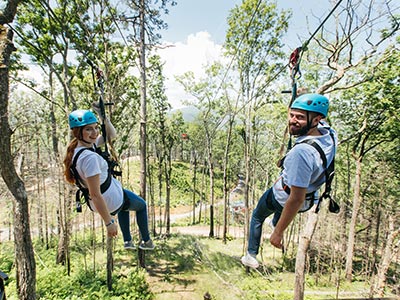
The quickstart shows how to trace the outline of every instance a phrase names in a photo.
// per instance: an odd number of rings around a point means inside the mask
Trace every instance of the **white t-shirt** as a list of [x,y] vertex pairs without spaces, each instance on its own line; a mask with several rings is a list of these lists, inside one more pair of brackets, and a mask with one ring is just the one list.
[[[285,158],[282,171],[278,179],[273,186],[273,191],[275,198],[279,204],[283,207],[288,199],[289,195],[283,188],[283,182],[289,187],[294,186],[304,188],[306,188],[306,193],[310,193],[315,191],[314,199],[318,199],[318,194],[317,190],[322,186],[325,181],[325,171],[321,157],[317,149],[306,143],[299,143],[306,140],[314,140],[322,149],[326,156],[328,167],[335,155],[337,146],[336,132],[325,124],[321,124],[317,127],[322,135],[318,136],[302,136],[296,139],[296,145],[287,154]],[[306,201],[300,211],[305,210],[309,207]],[[330,131],[334,134],[335,140],[335,144],[334,144],[330,135]]]
[[[107,178],[108,174],[108,167],[107,163],[100,155],[95,152],[88,150],[81,152],[76,163],[76,168],[79,174],[83,181],[82,183],[87,189],[87,184],[86,182],[87,178],[96,175],[100,175],[100,182],[101,184],[105,182]],[[123,192],[121,183],[116,179],[112,177],[110,186],[102,195],[105,200],[107,206],[110,213],[115,211],[120,208],[123,202]],[[90,207],[93,211],[97,211],[95,206],[91,200],[89,200]],[[86,147],[76,147],[74,154],[74,158],[77,152]]]

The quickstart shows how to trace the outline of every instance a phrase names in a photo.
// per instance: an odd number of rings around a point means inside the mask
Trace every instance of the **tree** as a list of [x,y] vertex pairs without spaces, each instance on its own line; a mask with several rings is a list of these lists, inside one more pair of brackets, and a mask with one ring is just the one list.
[[214,222],[215,188],[215,174],[214,141],[216,138],[216,132],[220,125],[223,119],[223,117],[217,114],[216,108],[220,98],[220,93],[213,77],[213,67],[210,67],[206,73],[206,78],[202,78],[196,83],[194,75],[191,71],[176,79],[183,85],[186,92],[192,95],[196,100],[191,102],[200,112],[197,118],[201,124],[203,136],[201,138],[205,145],[209,175],[210,207],[210,227],[209,236],[214,238]]
[[[19,37],[18,41],[24,49],[26,53],[30,55],[33,61],[38,63],[41,67],[44,73],[48,75],[50,85],[48,93],[43,92],[39,94],[48,95],[52,104],[56,103],[54,89],[54,76],[62,87],[62,104],[57,105],[62,108],[62,114],[65,118],[70,110],[70,105],[75,110],[78,106],[73,91],[72,84],[75,74],[72,70],[70,62],[71,52],[71,45],[74,41],[74,37],[78,35],[78,25],[80,22],[79,16],[85,6],[79,8],[70,2],[64,1],[57,3],[52,3],[54,6],[49,3],[41,1],[30,1],[21,5],[21,13],[17,19],[18,22],[16,28]],[[72,195],[71,190],[67,188],[68,197],[59,197],[59,227],[60,231],[59,247],[56,259],[58,263],[66,264],[69,273],[70,268],[69,247],[69,240],[71,228]],[[51,105],[49,114],[53,123],[51,124],[52,128],[53,150],[56,164],[60,167],[60,156],[58,150],[58,143],[59,139],[55,115],[56,115],[56,109],[55,105]],[[61,62],[56,64],[55,57],[57,56],[61,57]],[[69,26],[75,27],[76,32],[72,33]],[[28,24],[30,29],[25,29]]]
[[[389,5],[383,7],[387,10],[382,13],[378,8],[379,4],[372,3],[364,7],[362,1],[352,1],[347,3],[347,7],[341,10],[336,16],[337,31],[332,32],[322,27],[321,33],[315,41],[323,53],[313,50],[308,57],[308,61],[312,63],[317,72],[311,72],[304,77],[312,80],[313,84],[309,87],[314,87],[317,93],[331,93],[335,91],[351,90],[361,84],[368,81],[371,77],[362,67],[375,56],[379,56],[378,50],[395,35],[399,28],[399,23],[392,11],[393,7]],[[304,250],[298,252],[296,261],[304,259],[314,231],[311,227],[315,227],[317,223],[316,216],[311,215],[304,232],[312,233],[301,240],[299,248]],[[303,291],[304,278],[298,280],[295,289],[295,299],[303,299],[304,295]],[[350,260],[350,248],[354,247],[353,241],[355,231],[351,229],[349,235],[348,256]],[[356,175],[357,180],[354,195],[354,199],[359,199],[359,190],[360,176]],[[378,31],[375,25],[379,22],[385,26],[393,24],[391,28],[380,27],[382,34],[374,34]],[[353,203],[353,214],[356,219],[359,203],[358,200]],[[358,140],[359,151],[365,150],[362,140]],[[346,271],[348,278],[351,278],[351,272],[349,266]],[[296,270],[299,275],[304,277],[304,272]],[[350,228],[354,228],[355,224],[354,219],[351,223]],[[360,174],[361,170],[359,165],[357,174]],[[357,42],[360,47],[354,47]],[[320,66],[326,66],[322,71]],[[356,130],[364,131],[361,127]],[[361,37],[365,38],[364,44]]]
[[146,195],[147,153],[147,132],[146,125],[147,121],[146,78],[146,51],[148,47],[157,42],[160,36],[156,31],[167,27],[166,23],[161,18],[161,12],[168,13],[167,6],[169,2],[173,5],[177,4],[172,0],[163,0],[158,5],[158,1],[154,1],[158,6],[157,7],[153,5],[151,0],[139,0],[138,2],[129,0],[126,2],[132,10],[134,16],[121,16],[121,19],[132,23],[134,33],[130,35],[130,39],[138,46],[140,79],[140,160],[141,164],[140,177],[140,194],[142,198],[146,199]]
[[[149,72],[149,78],[148,82],[150,106],[153,110],[153,114],[150,114],[150,119],[152,122],[150,130],[150,133],[154,132],[153,136],[154,146],[156,153],[158,168],[158,181],[159,203],[162,201],[163,179],[163,174],[169,175],[166,169],[167,151],[167,142],[169,129],[167,122],[167,113],[170,108],[165,92],[164,81],[165,79],[162,73],[162,65],[159,56],[152,56],[149,60],[150,65]],[[167,193],[165,208],[165,217],[167,221],[166,228],[166,234],[169,235],[170,231],[170,204],[169,193]],[[166,187],[170,186],[169,176],[165,177],[165,181]]]
[[366,155],[382,144],[388,145],[390,143],[398,141],[398,126],[396,126],[396,116],[399,106],[397,99],[400,91],[396,82],[398,67],[394,62],[398,59],[398,54],[396,49],[389,49],[380,60],[381,62],[375,70],[371,79],[367,82],[347,94],[347,96],[355,102],[352,111],[353,118],[349,117],[357,127],[353,127],[356,134],[351,138],[352,146],[352,152],[356,167],[354,190],[352,218],[350,224],[348,242],[348,250],[346,256],[346,278],[351,281],[352,275],[352,265],[355,240],[355,233],[358,214],[362,200],[361,194],[362,162]]
[[14,198],[13,206],[14,214],[14,239],[16,256],[17,276],[17,286],[19,299],[36,299],[36,272],[35,259],[30,232],[28,201],[24,183],[18,175],[17,171],[14,165],[14,155],[11,151],[11,140],[12,130],[8,122],[9,80],[10,56],[16,49],[12,42],[13,38],[13,33],[7,26],[14,18],[20,1],[16,0],[15,1],[9,0],[6,5],[0,12],[0,132],[2,136],[2,140],[0,147],[0,154],[2,158],[0,161],[0,168],[2,177],[7,186]]
[[[244,197],[247,214],[245,223],[246,237],[248,237],[249,215],[250,200],[254,204],[254,191],[252,184],[256,179],[251,175],[256,173],[256,162],[257,152],[255,131],[258,118],[257,113],[260,108],[268,102],[268,91],[271,87],[267,84],[276,77],[276,70],[282,69],[281,60],[283,56],[281,39],[288,28],[288,22],[290,15],[287,11],[278,12],[276,3],[270,1],[246,0],[232,10],[228,18],[228,29],[224,47],[228,56],[234,61],[239,78],[239,98],[241,102],[241,108],[244,112],[243,124],[244,153],[243,158],[245,166],[245,193]],[[253,191],[251,196],[249,191]]]

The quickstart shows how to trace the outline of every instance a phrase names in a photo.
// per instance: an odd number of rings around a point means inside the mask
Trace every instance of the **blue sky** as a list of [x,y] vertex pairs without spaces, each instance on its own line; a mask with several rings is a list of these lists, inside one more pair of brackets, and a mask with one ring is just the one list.
[[[163,39],[172,42],[184,41],[188,35],[202,31],[206,31],[210,34],[213,41],[222,45],[227,27],[226,20],[229,14],[229,11],[237,5],[241,4],[242,0],[178,0],[178,5],[169,8],[170,14],[162,18],[170,25],[167,30],[161,32]],[[279,9],[292,9],[293,15],[290,25],[291,29],[288,35],[297,41],[297,34],[308,37],[307,24],[307,19],[315,28],[317,25],[317,18],[323,18],[330,10],[333,6],[329,0],[298,0],[296,1],[290,0],[277,1]]]
[[[183,106],[182,100],[190,98],[174,78],[191,70],[198,79],[204,74],[205,67],[217,60],[221,60],[222,45],[224,41],[227,28],[227,18],[231,9],[241,4],[243,0],[177,0],[177,6],[169,7],[170,14],[162,17],[169,26],[167,30],[161,31],[163,46],[157,51],[164,63],[164,70],[166,93],[172,106],[176,108]],[[277,0],[278,9],[292,9],[292,14],[287,35],[283,41],[285,45],[283,50],[287,52],[288,59],[292,51],[306,41],[331,10],[337,1],[333,0]],[[325,24],[329,28],[335,28],[333,17]],[[41,76],[34,76],[35,79]]]
[[[173,108],[178,108],[183,106],[182,100],[190,99],[181,86],[176,82],[175,77],[190,71],[194,73],[197,79],[203,76],[205,67],[217,60],[221,60],[221,54],[227,28],[227,18],[231,9],[241,4],[243,0],[177,0],[177,6],[169,7],[169,14],[161,16],[168,25],[168,29],[160,32],[164,48],[157,51],[164,63],[164,71],[166,91],[167,96]],[[310,22],[312,32],[318,26],[316,16],[323,18],[333,6],[329,0],[278,0],[278,9],[293,9],[293,17],[290,23],[289,33],[284,42],[285,42],[289,58],[290,53],[303,42],[308,39],[309,35],[307,28],[307,18]],[[32,64],[29,77],[42,78],[40,69]]]
[[[166,78],[166,92],[170,102],[174,108],[182,106],[182,100],[190,97],[184,93],[183,89],[174,78],[188,71],[194,72],[197,77],[201,77],[205,66],[220,58],[221,50],[227,27],[227,18],[231,9],[241,4],[242,0],[177,0],[178,4],[170,8],[169,15],[162,17],[168,25],[168,29],[161,31],[162,40],[168,47],[158,52],[165,62],[164,71]],[[288,34],[284,41],[286,46],[289,58],[291,52],[309,38],[308,23],[312,33],[319,24],[318,17],[321,21],[329,12],[333,6],[329,0],[300,0],[294,1],[282,0],[278,2],[278,9],[291,9],[293,13]]]
[[178,4],[174,7],[170,7],[170,13],[164,18],[169,26],[168,30],[163,32],[162,33],[164,39],[172,42],[183,41],[190,34],[202,31],[208,31],[216,43],[223,43],[225,35],[226,25],[226,19],[230,10],[237,4],[242,2],[238,0],[178,0]]

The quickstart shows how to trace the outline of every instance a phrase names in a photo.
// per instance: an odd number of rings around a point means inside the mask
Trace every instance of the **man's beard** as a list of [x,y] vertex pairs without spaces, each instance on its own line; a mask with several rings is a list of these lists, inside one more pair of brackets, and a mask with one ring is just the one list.
[[296,123],[289,123],[289,133],[293,136],[302,136],[307,134],[309,130],[309,127],[306,125],[299,127],[298,127]]

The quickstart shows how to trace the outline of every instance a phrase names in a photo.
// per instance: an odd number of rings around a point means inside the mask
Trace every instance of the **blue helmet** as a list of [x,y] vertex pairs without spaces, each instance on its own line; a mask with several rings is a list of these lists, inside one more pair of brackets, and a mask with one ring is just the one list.
[[77,127],[81,127],[90,124],[97,123],[98,121],[94,113],[89,110],[76,110],[72,112],[71,112],[69,116],[69,123],[70,129]]
[[329,102],[328,98],[322,95],[318,94],[304,94],[295,99],[290,108],[295,109],[299,109],[307,111],[319,113],[325,117],[327,116],[329,107]]

